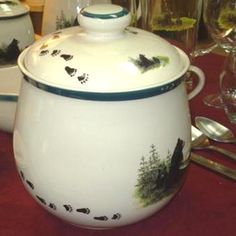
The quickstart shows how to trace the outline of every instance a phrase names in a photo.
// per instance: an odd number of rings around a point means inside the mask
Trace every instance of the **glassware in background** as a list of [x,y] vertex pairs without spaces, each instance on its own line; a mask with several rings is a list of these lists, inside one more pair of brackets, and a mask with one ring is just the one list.
[[226,59],[224,68],[220,76],[220,86],[221,96],[225,112],[228,118],[232,123],[236,124],[236,44],[231,50],[231,51],[227,59]]
[[43,17],[42,24],[42,35],[45,35],[55,31],[61,29],[69,27],[76,25],[78,25],[77,18],[78,10],[83,8],[84,7],[94,4],[111,3],[111,0],[45,0]]
[[[201,15],[202,11],[202,0],[187,0],[189,1],[181,0],[141,0],[142,18],[142,23],[141,27],[158,35],[164,38],[185,51],[189,56],[192,65],[194,62],[194,57],[191,53],[195,51],[198,38],[198,29]],[[191,90],[193,81],[193,75],[189,73],[186,77],[186,81],[187,89]]]
[[[204,21],[208,30],[209,34],[212,38],[225,52],[229,53],[235,43],[236,39],[236,0],[205,0],[203,10]],[[212,94],[207,95],[203,100],[206,105],[211,106],[217,108],[223,108],[222,100],[219,91],[218,93]]]
[[140,17],[141,12],[139,12],[139,0],[112,0],[112,4],[114,4],[122,6],[129,10],[132,16],[132,18],[130,26],[137,27],[138,18]]

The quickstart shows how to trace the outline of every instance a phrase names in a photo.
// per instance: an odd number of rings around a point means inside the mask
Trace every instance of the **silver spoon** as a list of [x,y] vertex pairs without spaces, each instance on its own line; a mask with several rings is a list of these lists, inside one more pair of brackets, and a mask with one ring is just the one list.
[[226,127],[219,123],[211,119],[205,117],[197,116],[195,119],[196,126],[208,137],[213,140],[220,142],[229,143],[236,143],[236,139],[232,131]]
[[227,156],[233,160],[235,160],[236,162],[236,153],[231,152],[225,149],[217,147],[218,146],[211,145],[209,140],[205,134],[204,134],[199,130],[195,127],[193,126],[191,127],[192,137],[192,149],[198,150],[205,149],[212,150],[218,152]]
[[235,181],[236,181],[236,170],[223,165],[217,162],[215,162],[211,160],[197,154],[193,153],[191,153],[190,159],[194,162],[217,173],[222,174],[222,175],[227,177]]

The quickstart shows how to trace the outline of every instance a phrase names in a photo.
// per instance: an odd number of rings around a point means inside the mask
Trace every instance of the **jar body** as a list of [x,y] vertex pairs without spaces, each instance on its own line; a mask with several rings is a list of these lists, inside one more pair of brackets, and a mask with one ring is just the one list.
[[[26,188],[31,194],[42,206],[53,214],[75,225],[91,228],[107,228],[116,227],[133,223],[143,219],[153,214],[163,207],[175,194],[181,185],[183,173],[187,167],[191,144],[190,131],[191,124],[185,88],[183,82],[172,90],[160,95],[139,99],[123,101],[94,101],[70,98],[47,92],[37,88],[24,80],[22,84],[21,92],[18,104],[14,134],[14,150],[17,167]],[[145,178],[149,180],[144,186]]]
[[20,87],[21,81],[23,76],[17,64],[18,57],[22,50],[31,45],[34,41],[34,31],[32,22],[29,13],[22,15],[3,18],[0,19],[0,41],[1,39],[0,48],[0,129],[9,132],[13,132],[14,122],[15,118],[15,114],[17,103],[17,98],[19,94]]

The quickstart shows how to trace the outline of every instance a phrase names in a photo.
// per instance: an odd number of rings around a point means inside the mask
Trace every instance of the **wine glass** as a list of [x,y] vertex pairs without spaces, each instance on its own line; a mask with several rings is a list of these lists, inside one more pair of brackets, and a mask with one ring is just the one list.
[[[213,40],[227,53],[230,52],[236,39],[236,0],[205,0],[203,6],[203,17],[208,31]],[[211,106],[217,108],[222,108],[223,105],[220,93],[216,93],[214,94],[210,94],[203,99],[203,101],[206,105]]]

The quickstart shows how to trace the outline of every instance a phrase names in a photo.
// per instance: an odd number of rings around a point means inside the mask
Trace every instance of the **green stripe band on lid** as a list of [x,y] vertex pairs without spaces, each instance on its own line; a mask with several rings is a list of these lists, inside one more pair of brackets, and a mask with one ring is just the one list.
[[113,19],[122,17],[129,14],[129,11],[127,9],[123,8],[121,8],[121,11],[117,12],[110,13],[106,14],[99,14],[86,11],[86,9],[85,9],[81,11],[81,15],[85,16],[86,17],[101,19]]

